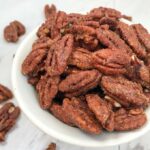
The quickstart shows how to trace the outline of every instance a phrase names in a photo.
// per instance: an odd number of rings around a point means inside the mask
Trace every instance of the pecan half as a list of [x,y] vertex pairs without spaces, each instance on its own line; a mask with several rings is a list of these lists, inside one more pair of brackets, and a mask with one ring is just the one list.
[[100,42],[105,46],[109,48],[116,48],[120,49],[120,51],[130,54],[132,53],[132,49],[125,43],[126,42],[122,40],[119,35],[118,35],[114,32],[110,30],[106,29],[108,30],[100,28],[96,30],[97,37]]
[[24,75],[28,75],[34,72],[40,63],[46,58],[47,50],[48,49],[37,49],[39,50],[32,51],[30,52],[24,61],[22,65],[22,72]]
[[91,52],[85,49],[81,48],[76,48],[78,49],[74,49],[76,50],[74,51],[69,59],[68,64],[71,65],[75,66],[81,69],[91,69],[92,67],[92,56]]
[[140,83],[143,87],[150,88],[150,71],[148,67],[144,64],[144,62],[139,59],[135,56],[133,55],[131,59],[131,65],[126,69],[128,70],[126,76],[132,80],[133,81]]
[[4,32],[4,37],[7,42],[17,42],[19,38],[19,36],[23,35],[25,32],[25,28],[23,24],[22,24],[18,21],[14,21],[9,24],[9,25],[5,27]]
[[145,114],[144,111],[137,109],[126,110],[122,108],[120,109],[116,112],[115,113],[115,130],[118,131],[126,131],[136,129],[141,127],[146,123],[147,119]]
[[109,131],[113,131],[114,127],[114,120],[113,115],[114,117],[113,113],[109,107],[106,101],[102,100],[97,94],[89,94],[87,95],[86,96],[86,100],[90,109],[95,115],[97,119],[101,124],[103,127],[104,128],[108,130]]
[[0,109],[0,141],[4,141],[5,140],[5,136],[8,131],[14,126],[18,117],[20,113],[20,111],[19,107],[15,107],[13,103],[7,103],[1,108]]
[[47,3],[47,5],[45,5],[44,10],[45,18],[47,19],[51,17],[54,17],[56,14],[57,10],[55,6],[55,5],[52,4],[50,7]]
[[100,50],[99,50],[93,53],[92,58],[93,62],[93,66],[99,70],[101,72],[105,74],[115,75],[116,74],[125,74],[126,72],[126,68],[130,63],[131,58],[130,58],[128,54],[124,53],[123,53],[118,49],[102,49]]
[[68,34],[66,35],[62,38],[62,39],[58,41],[53,45],[49,51],[48,56],[46,60],[46,67],[47,73],[51,76],[61,75],[65,70],[66,69],[68,60],[72,52],[73,48],[73,36],[69,34]]
[[3,85],[1,83],[0,86],[0,103],[7,100],[12,98],[13,96],[12,92],[9,90],[11,89],[9,89]]
[[146,54],[146,50],[145,49],[138,40],[138,39],[134,30],[132,26],[129,26],[129,25],[122,22],[119,22],[117,28],[118,32],[120,35],[132,49],[135,54],[140,58],[145,58]]
[[58,104],[55,103],[51,105],[53,106],[50,107],[50,112],[57,118],[61,121],[67,124],[67,125],[74,126],[74,125],[70,120],[68,116],[68,111],[66,114],[66,112],[63,107],[64,106],[62,106]]
[[72,74],[67,76],[66,79],[62,80],[60,84],[59,85],[59,89],[61,92],[65,92],[67,97],[79,96],[80,95],[85,93],[89,90],[95,88],[98,84],[99,81],[101,77],[101,73],[100,73],[96,70],[92,69],[94,70],[84,71],[82,71],[78,73]]
[[150,52],[150,35],[148,31],[140,24],[136,24],[132,25],[132,26],[136,33],[138,38],[141,43],[145,48],[147,52]]
[[84,131],[92,134],[100,134],[101,132],[101,127],[99,123],[97,122],[92,113],[89,113],[89,111],[87,111],[88,108],[84,102],[84,104],[77,101],[75,103],[74,100],[70,100],[66,98],[65,100],[64,98],[63,105],[64,109],[67,113],[69,118],[70,118],[71,122],[72,122],[78,127]]
[[103,89],[107,95],[113,98],[122,105],[126,107],[139,107],[147,105],[148,101],[149,101],[147,97],[144,94],[141,85],[138,84],[134,82],[130,81],[123,77],[103,76],[101,81],[101,85]]
[[50,77],[46,75],[42,77],[41,78],[36,86],[36,90],[38,91],[40,104],[43,109],[47,109],[51,106],[52,102],[56,95],[58,91],[58,87],[59,81],[60,80],[59,77],[55,76],[57,77]]

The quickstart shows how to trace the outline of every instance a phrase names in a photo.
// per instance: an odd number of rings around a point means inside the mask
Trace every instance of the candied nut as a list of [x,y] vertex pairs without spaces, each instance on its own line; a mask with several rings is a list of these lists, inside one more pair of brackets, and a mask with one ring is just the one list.
[[3,85],[1,83],[0,86],[0,103],[7,100],[12,98],[13,96],[12,92],[9,90],[11,89],[9,89]]
[[61,92],[65,92],[67,97],[79,96],[80,95],[85,93],[89,90],[92,89],[97,86],[99,81],[101,77],[101,73],[100,73],[96,70],[92,69],[94,70],[84,71],[82,71],[78,73],[68,75],[66,78],[67,79],[62,80],[60,84],[59,85],[59,89]]
[[81,48],[76,48],[78,49],[74,49],[76,50],[74,51],[69,59],[68,64],[71,65],[75,66],[81,69],[91,69],[92,67],[92,57],[91,52],[88,51],[88,50]]
[[65,70],[67,66],[67,62],[72,52],[73,48],[73,36],[69,34],[68,34],[64,36],[61,40],[56,42],[51,48],[49,51],[48,56],[46,60],[46,68],[47,72],[50,76],[54,76],[61,75]]
[[132,53],[132,49],[125,43],[126,42],[122,40],[116,33],[112,31],[107,29],[107,30],[102,28],[102,27],[98,29],[97,28],[96,32],[98,40],[105,46],[112,49],[112,48],[116,48],[120,49],[120,51],[130,54]]
[[103,17],[108,17],[112,18],[117,19],[123,18],[128,20],[132,18],[131,17],[124,15],[120,14],[122,13],[114,9],[110,8],[102,7],[98,7],[100,8],[95,8],[90,11],[89,16],[91,16],[94,20],[97,19],[95,20],[100,19]]
[[136,33],[138,38],[141,43],[145,48],[147,51],[148,52],[150,52],[150,35],[146,29],[140,24],[133,24],[132,26]]
[[54,143],[50,143],[52,144],[49,144],[48,148],[45,150],[56,150],[56,144]]
[[46,75],[42,77],[41,78],[37,84],[36,87],[37,92],[38,90],[40,104],[43,109],[49,109],[52,103],[52,102],[56,95],[58,91],[58,87],[59,81],[60,80],[58,76],[54,77],[50,77]]
[[74,125],[70,120],[70,118],[69,120],[67,113],[68,115],[68,111],[66,114],[66,112],[63,107],[64,106],[62,106],[58,104],[55,103],[51,105],[53,106],[50,107],[50,112],[57,118],[61,121],[71,126],[75,126]]
[[45,18],[48,19],[50,17],[54,17],[55,16],[57,11],[55,5],[52,4],[50,7],[47,3],[47,6],[46,4],[44,8]]
[[[113,113],[109,107],[108,106],[107,102],[103,100],[96,94],[88,94],[87,96],[86,94],[86,99],[89,107],[90,109],[95,115],[97,119],[101,124],[101,125],[109,131],[113,131],[114,127],[114,124],[113,115],[112,115],[111,114]],[[110,121],[110,114],[111,116],[112,116]],[[111,124],[111,126],[108,125]],[[109,124],[108,122],[109,119]],[[107,123],[107,127],[106,125]]]
[[[116,112],[115,113],[115,128],[113,128],[117,131],[127,131],[140,128],[141,127],[146,123],[147,119],[145,113],[142,111],[141,110],[137,113],[132,113],[135,112],[135,110],[129,110],[129,111],[122,108],[120,109]],[[138,111],[136,109],[136,111],[136,112]]]
[[94,117],[93,114],[89,113],[89,111],[87,111],[88,107],[87,106],[83,106],[79,103],[77,104],[73,102],[75,101],[70,101],[70,100],[66,98],[65,100],[64,98],[63,105],[64,109],[68,115],[68,118],[69,116],[71,122],[72,122],[78,127],[84,131],[92,134],[100,134],[101,132],[101,127],[100,125]]
[[34,72],[35,69],[36,71],[37,66],[41,63],[43,59],[45,59],[47,53],[47,49],[39,49],[35,51],[31,51],[28,55],[24,61],[22,65],[22,72],[25,76],[26,75],[30,74]]
[[25,28],[23,24],[20,22],[18,21],[14,21],[10,23],[10,26],[12,26],[16,27],[17,32],[18,36],[20,36],[24,34],[25,32]]
[[7,103],[1,108],[0,109],[0,142],[4,141],[5,140],[5,136],[8,131],[14,126],[18,117],[20,113],[20,111],[19,107],[15,107],[13,103]]
[[126,72],[126,68],[130,63],[130,59],[131,59],[128,54],[124,53],[123,53],[118,49],[103,49],[99,50],[93,53],[92,58],[93,62],[93,66],[101,72],[105,74],[113,75],[120,74],[125,74]]
[[136,56],[133,55],[131,58],[131,65],[126,69],[128,70],[126,76],[132,80],[133,81],[135,81],[141,84],[143,87],[150,88],[150,73],[149,68],[145,65],[143,61],[139,60]]
[[145,58],[146,54],[146,50],[145,49],[138,40],[137,36],[132,26],[130,26],[122,22],[119,22],[117,28],[118,31],[120,35],[124,40],[132,49],[135,54],[140,58]]
[[103,76],[101,81],[101,85],[106,94],[114,99],[123,106],[128,107],[132,106],[135,107],[144,107],[148,102],[149,101],[147,97],[144,94],[141,85],[138,84],[134,82],[130,81],[123,77],[119,76],[120,77],[107,76]]
[[76,73],[80,73],[78,72],[83,71],[75,67],[71,66],[67,68],[64,72],[65,77],[67,75],[68,75]]
[[12,22],[7,26],[5,27],[4,32],[4,37],[7,42],[17,42],[19,38],[19,36],[23,35],[25,32],[25,27],[22,25],[24,24],[22,24],[18,21],[14,21]]

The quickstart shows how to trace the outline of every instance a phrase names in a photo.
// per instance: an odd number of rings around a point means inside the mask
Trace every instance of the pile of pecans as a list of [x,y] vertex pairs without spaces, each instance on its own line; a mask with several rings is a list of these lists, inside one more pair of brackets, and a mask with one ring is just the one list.
[[131,20],[131,18],[114,9],[101,7],[95,8],[86,14],[72,13],[68,14],[62,11],[58,11],[54,5],[49,6],[45,5],[45,11],[46,21],[41,26],[37,32],[38,39],[33,44],[32,49],[22,64],[22,73],[28,77],[28,82],[35,87],[38,94],[40,107],[47,110],[57,118],[68,125],[77,127],[86,132],[93,134],[100,134],[103,129],[109,131],[126,131],[139,128],[145,124],[147,120],[144,110],[149,106],[150,100],[150,35],[146,29],[140,24],[135,24],[129,25],[121,20],[126,19]]

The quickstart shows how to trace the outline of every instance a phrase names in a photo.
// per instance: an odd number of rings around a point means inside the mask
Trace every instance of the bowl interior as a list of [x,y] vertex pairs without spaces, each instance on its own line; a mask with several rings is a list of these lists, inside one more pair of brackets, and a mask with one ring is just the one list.
[[76,128],[70,127],[61,122],[54,117],[49,113],[48,112],[41,109],[38,102],[37,95],[33,87],[27,83],[26,77],[21,74],[21,65],[23,61],[29,52],[30,52],[32,44],[35,41],[36,37],[36,32],[38,28],[36,28],[24,41],[20,46],[17,52],[13,63],[12,76],[12,81],[13,85],[14,93],[17,99],[22,110],[33,123],[47,134],[65,142],[77,145],[89,147],[103,147],[116,145],[124,143],[134,139],[142,135],[147,132],[150,128],[150,108],[148,109],[147,109],[146,113],[148,117],[148,121],[145,126],[139,129],[129,132],[114,132],[110,133],[104,132],[100,135],[96,136],[94,136],[87,134]]

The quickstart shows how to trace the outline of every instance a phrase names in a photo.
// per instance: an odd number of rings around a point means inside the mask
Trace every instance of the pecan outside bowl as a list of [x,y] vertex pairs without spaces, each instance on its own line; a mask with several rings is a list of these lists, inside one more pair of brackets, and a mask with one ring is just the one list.
[[77,128],[71,127],[61,122],[48,112],[40,108],[36,92],[33,87],[29,84],[27,83],[26,78],[21,72],[21,66],[23,61],[31,49],[31,47],[36,38],[36,33],[38,28],[35,28],[22,43],[18,49],[15,57],[13,62],[12,73],[12,77],[13,91],[16,98],[22,110],[25,114],[37,127],[50,136],[51,136],[61,141],[71,144],[79,146],[94,148],[106,147],[119,145],[125,143],[126,143],[139,137],[143,135],[149,131],[150,129],[150,106],[146,111],[148,121],[147,122],[142,128],[135,130],[127,132],[111,132],[113,133],[103,132],[102,134],[98,135],[90,135],[83,132],[79,129]]

